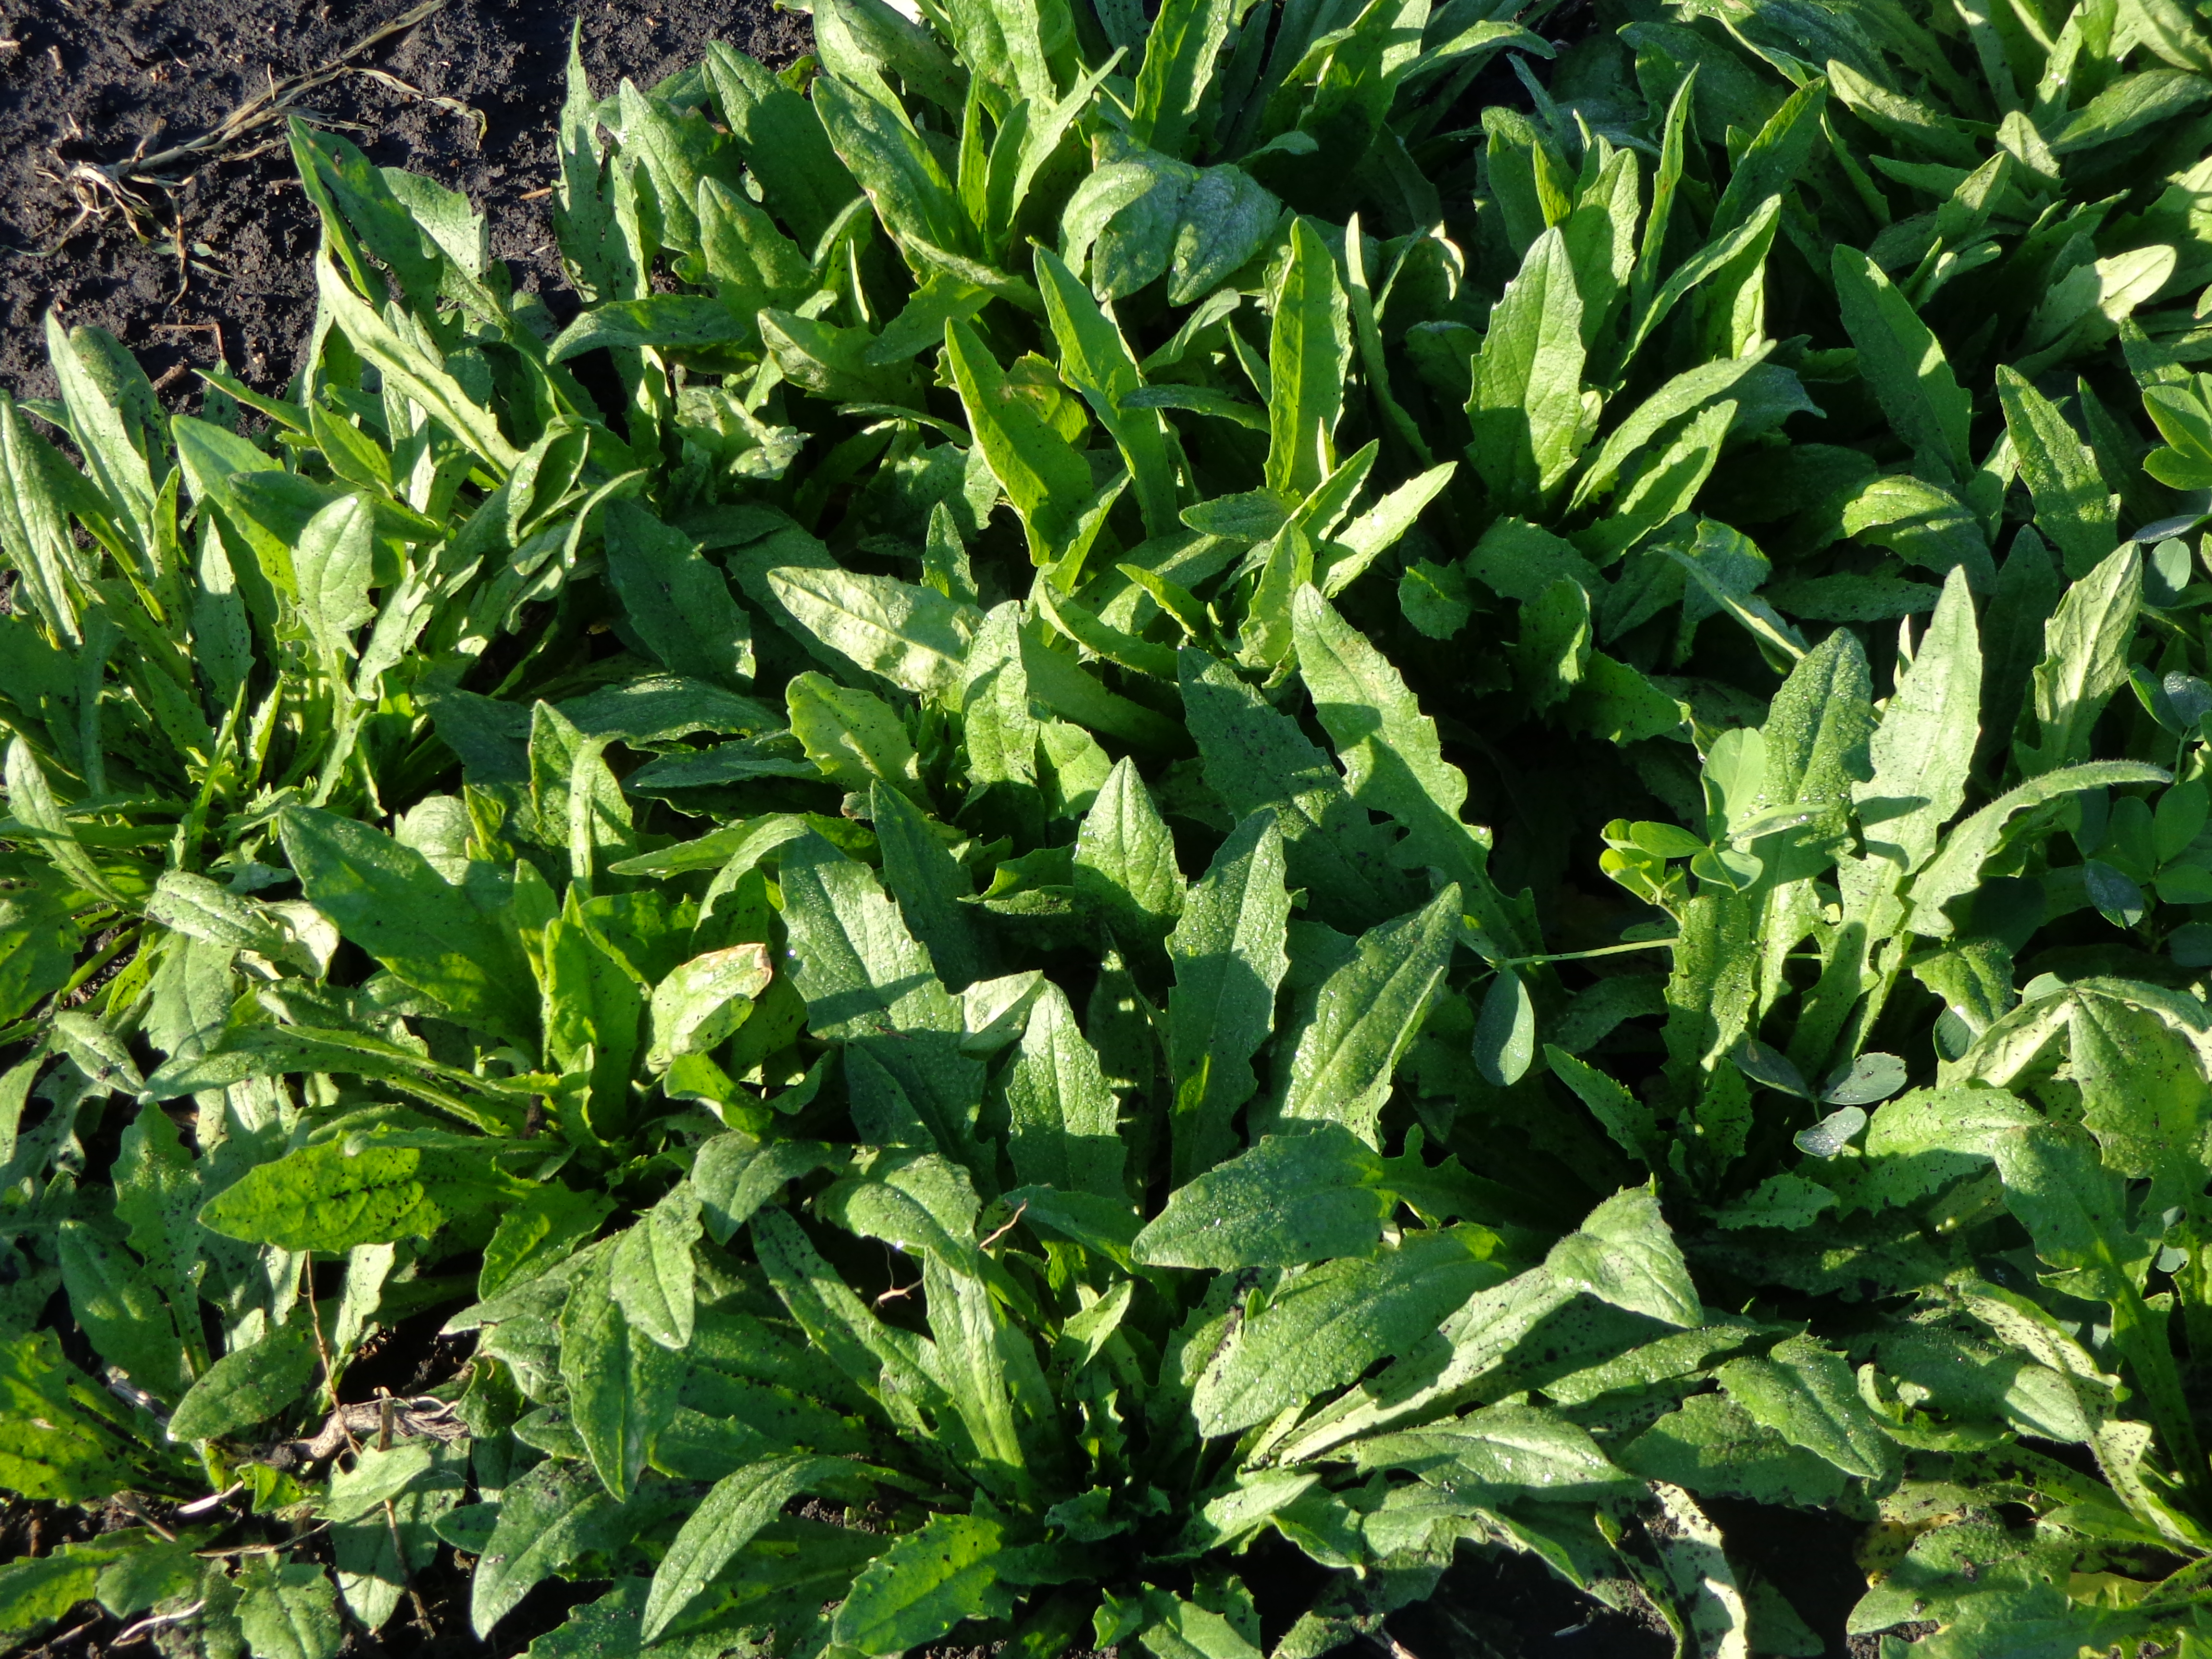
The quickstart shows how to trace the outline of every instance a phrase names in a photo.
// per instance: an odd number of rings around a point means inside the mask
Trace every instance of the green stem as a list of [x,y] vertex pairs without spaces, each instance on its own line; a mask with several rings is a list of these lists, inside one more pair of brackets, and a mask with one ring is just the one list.
[[1680,943],[1679,935],[1662,939],[1628,943],[1576,952],[1535,955],[1501,959],[1491,964],[1498,969],[1597,958],[1649,950],[1671,947]]

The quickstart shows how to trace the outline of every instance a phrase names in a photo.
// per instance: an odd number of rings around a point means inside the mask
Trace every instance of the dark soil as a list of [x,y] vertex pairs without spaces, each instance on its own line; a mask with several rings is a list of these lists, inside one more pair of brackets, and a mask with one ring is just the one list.
[[[0,0],[0,385],[21,395],[52,395],[42,338],[45,313],[109,328],[135,350],[173,404],[197,404],[190,369],[224,360],[248,383],[272,391],[289,379],[312,322],[316,216],[295,179],[281,125],[247,137],[173,192],[150,189],[154,240],[141,241],[120,211],[84,221],[70,168],[157,152],[209,130],[269,81],[317,69],[411,8],[412,0]],[[625,76],[645,87],[696,61],[717,36],[779,67],[808,49],[809,21],[760,0],[579,0],[580,10],[546,0],[451,0],[440,14],[353,61],[482,114],[484,137],[472,117],[362,74],[348,74],[308,94],[307,107],[362,145],[374,162],[416,170],[465,193],[489,216],[494,255],[510,263],[520,289],[562,290],[544,191],[555,177],[552,125],[562,99],[570,20],[581,15],[585,61],[596,92],[605,95]]]

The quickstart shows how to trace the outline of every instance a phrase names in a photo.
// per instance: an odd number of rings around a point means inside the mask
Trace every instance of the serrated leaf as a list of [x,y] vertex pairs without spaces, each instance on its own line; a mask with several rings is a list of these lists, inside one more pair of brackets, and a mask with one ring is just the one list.
[[1383,1163],[1363,1141],[1340,1126],[1324,1122],[1290,1133],[1267,1135],[1251,1149],[1200,1174],[1172,1194],[1160,1212],[1139,1234],[1133,1248],[1137,1261],[1157,1266],[1222,1269],[1287,1266],[1372,1254],[1396,1202],[1382,1187]]
[[434,1237],[449,1218],[527,1192],[527,1188],[485,1159],[454,1150],[380,1145],[373,1138],[356,1146],[348,1136],[313,1145],[247,1170],[243,1177],[214,1196],[200,1212],[201,1224],[226,1237],[290,1250],[337,1254],[358,1245]]
[[1877,1481],[1893,1478],[1902,1466],[1902,1453],[1860,1396],[1852,1373],[1842,1358],[1809,1337],[1792,1337],[1763,1357],[1738,1358],[1723,1364],[1717,1374],[1728,1397],[1755,1420],[1794,1444],[1817,1455],[1846,1474]]
[[890,578],[848,571],[792,567],[769,570],[768,583],[792,616],[819,640],[865,669],[918,695],[939,691],[959,683],[976,620],[973,611],[930,589]]
[[701,1200],[689,1182],[680,1182],[622,1236],[611,1255],[609,1289],[632,1327],[666,1349],[681,1350],[690,1341],[696,1311],[696,1270],[690,1249],[701,1232]]
[[1031,1004],[1015,1061],[1005,1084],[1009,1120],[1007,1151],[1020,1182],[1119,1198],[1122,1191],[1125,1150],[1119,1132],[1117,1100],[1107,1084],[1097,1052],[1079,1028],[1073,1010],[1059,986],[1048,982]]
[[1399,1246],[1364,1259],[1341,1259],[1322,1264],[1288,1281],[1257,1316],[1243,1321],[1197,1380],[1191,1407],[1202,1434],[1226,1435],[1267,1420],[1285,1407],[1353,1380],[1379,1357],[1405,1352],[1435,1329],[1474,1293],[1504,1277],[1504,1269],[1475,1255],[1480,1230],[1409,1234]]
[[1299,1034],[1279,1111],[1285,1121],[1323,1120],[1341,1123],[1370,1145],[1379,1145],[1381,1113],[1389,1097],[1397,1063],[1413,1041],[1448,966],[1460,922],[1459,889],[1449,885],[1422,910],[1378,926],[1360,937],[1351,959],[1330,975],[1319,990],[1313,1021]]
[[1886,858],[1908,875],[1933,857],[1939,832],[1962,805],[1979,732],[1976,719],[1981,698],[1982,659],[1972,602],[1963,571],[1954,569],[1911,665],[1902,672],[1868,747],[1875,775],[1852,786],[1853,799],[1871,854]]
[[607,574],[637,635],[672,672],[720,686],[749,684],[755,665],[750,620],[732,593],[726,579],[686,536],[630,500],[610,501],[605,514]]
[[1167,946],[1176,979],[1168,1000],[1166,1045],[1170,1082],[1173,1091],[1174,1169],[1177,1180],[1187,1180],[1214,1164],[1235,1145],[1230,1119],[1257,1087],[1249,1063],[1273,1029],[1274,994],[1289,964],[1283,944],[1291,902],[1284,885],[1285,842],[1273,815],[1260,811],[1245,819],[1219,850],[1206,876],[1193,888]]
[[647,1642],[654,1641],[793,1498],[807,1492],[858,1499],[868,1494],[866,1468],[841,1458],[794,1455],[750,1466],[720,1480],[684,1522],[655,1571],[643,1613],[641,1633]]
[[1686,1329],[1703,1322],[1703,1309],[1686,1266],[1652,1194],[1645,1188],[1628,1188],[1603,1202],[1589,1213],[1577,1231],[1556,1243],[1545,1259],[1548,1273],[1562,1285],[1583,1291],[1612,1304]]
[[216,1360],[179,1400],[168,1424],[169,1438],[180,1443],[226,1437],[259,1425],[299,1399],[305,1391],[317,1365],[316,1348],[303,1313],[287,1324],[276,1327],[258,1340]]
[[534,978],[517,937],[471,885],[456,891],[419,853],[367,826],[319,810],[295,805],[286,808],[279,823],[285,854],[308,899],[349,939],[413,988],[531,1053],[537,1048],[538,1014]]
[[856,1578],[852,1592],[836,1613],[833,1629],[836,1640],[865,1655],[902,1654],[934,1641],[966,1620],[1002,1619],[1012,1612],[1015,1593],[999,1577],[998,1559],[1004,1548],[1004,1534],[999,1522],[976,1516],[936,1515],[916,1532],[896,1541]]

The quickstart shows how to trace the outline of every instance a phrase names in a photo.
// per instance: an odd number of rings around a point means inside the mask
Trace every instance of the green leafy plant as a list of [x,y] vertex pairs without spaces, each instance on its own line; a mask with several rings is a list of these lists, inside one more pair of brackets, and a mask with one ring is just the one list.
[[[512,291],[465,204],[301,127],[293,145],[325,227],[313,348],[283,399],[219,378],[204,416],[167,418],[112,341],[55,331],[59,405],[0,405],[0,531],[24,604],[0,628],[9,835],[0,1189],[0,1485],[60,1504],[125,1496],[149,1525],[0,1568],[0,1628],[28,1632],[88,1599],[191,1652],[321,1655],[387,1623],[445,1549],[471,1559],[468,1617],[489,1638],[548,1577],[603,1585],[532,1651],[904,1653],[945,1640],[1301,1659],[1454,1599],[1458,1552],[1512,1552],[1707,1655],[1822,1651],[1812,1604],[1740,1547],[1766,1510],[1828,1514],[1861,1529],[1851,1632],[1963,1656],[2202,1644],[2212,1481],[2203,1442],[2211,881],[2200,523],[2212,462],[2199,325],[2204,33],[2164,0],[1913,16],[1883,3],[1603,6],[1599,30],[1553,42],[1546,6],[929,5],[823,0],[813,59],[777,76],[738,53],[599,100],[573,63],[556,225],[583,308],[565,328]],[[378,1348],[441,1322],[467,1363],[406,1401],[357,1398]]]

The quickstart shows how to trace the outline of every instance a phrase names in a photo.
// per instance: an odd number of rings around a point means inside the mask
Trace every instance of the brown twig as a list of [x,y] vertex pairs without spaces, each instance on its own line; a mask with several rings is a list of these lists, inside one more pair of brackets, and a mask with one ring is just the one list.
[[351,61],[392,37],[403,33],[444,9],[447,0],[426,0],[397,19],[370,33],[317,69],[277,81],[272,76],[266,88],[234,108],[214,128],[153,155],[94,169],[113,183],[131,178],[167,183],[156,176],[176,163],[207,155],[279,118],[290,111],[306,92],[332,81],[353,68]]
[[24,1654],[21,1659],[38,1659],[86,1634],[102,1622],[106,1615],[102,1613],[50,1639],[40,1646]]
[[986,1250],[1018,1224],[1028,1206],[1025,1199],[1006,1223],[979,1243],[978,1250]]
[[[174,191],[188,184],[199,168],[238,142],[290,114],[313,115],[300,101],[312,90],[349,74],[359,74],[388,84],[404,93],[471,116],[477,122],[479,145],[489,125],[483,113],[458,100],[424,92],[392,75],[352,61],[390,39],[403,33],[443,9],[448,0],[425,0],[399,17],[368,33],[319,67],[279,80],[270,70],[266,88],[235,107],[211,129],[150,155],[145,153],[149,137],[142,137],[131,156],[114,163],[69,162],[62,177],[78,203],[80,212],[44,255],[58,252],[85,225],[119,210],[139,239],[147,240],[146,226],[160,223],[151,202],[137,185]],[[245,159],[282,146],[279,138],[255,147],[232,159]],[[180,177],[167,176],[166,171],[189,161],[192,167]],[[321,125],[359,127],[317,117]]]
[[203,1598],[173,1613],[149,1616],[131,1626],[111,1640],[108,1645],[112,1648],[137,1643],[155,1631],[185,1622],[197,1616],[205,1609],[206,1601]]
[[207,333],[210,337],[214,346],[216,362],[220,363],[228,360],[220,321],[211,319],[195,323],[165,323],[154,325],[149,331],[155,334],[173,333]]

